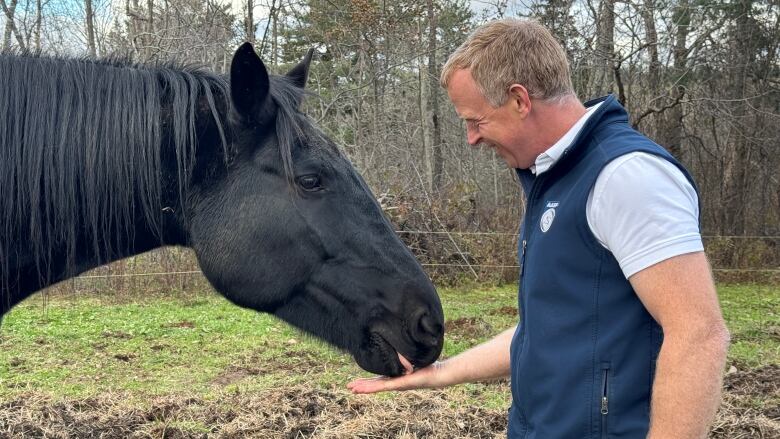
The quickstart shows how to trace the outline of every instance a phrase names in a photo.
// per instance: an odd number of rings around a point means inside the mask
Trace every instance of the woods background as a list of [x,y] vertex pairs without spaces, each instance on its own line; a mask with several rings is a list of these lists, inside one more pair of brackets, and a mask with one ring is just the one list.
[[[549,27],[564,45],[572,68],[575,88],[582,101],[613,92],[630,113],[632,125],[667,148],[691,170],[700,186],[703,238],[719,280],[780,282],[780,11],[780,0],[558,0],[529,2],[440,0],[244,0],[232,2],[191,0],[0,0],[2,47],[65,55],[97,57],[120,54],[141,62],[173,58],[224,73],[239,42],[250,39],[271,70],[281,74],[299,60],[310,46],[317,50],[308,86],[315,94],[306,104],[306,111],[340,145],[366,179],[399,232],[438,283],[454,283],[472,279],[498,283],[516,280],[516,235],[524,202],[512,172],[491,152],[468,147],[462,126],[438,81],[440,66],[472,29],[490,19],[508,16],[533,17]],[[193,256],[181,249],[167,249],[97,269],[58,288],[85,289],[189,288],[201,283]]]

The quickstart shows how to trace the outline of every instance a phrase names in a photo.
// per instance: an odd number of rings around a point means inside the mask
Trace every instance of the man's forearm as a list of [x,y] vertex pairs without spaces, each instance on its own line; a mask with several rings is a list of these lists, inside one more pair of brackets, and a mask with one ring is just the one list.
[[385,377],[363,378],[352,381],[346,386],[354,393],[373,393],[377,392],[429,388],[439,388],[467,382],[483,381],[508,376],[510,372],[510,347],[515,328],[511,328],[499,334],[490,340],[445,361],[437,362],[429,366],[401,376],[392,378]]
[[728,333],[724,326],[718,324],[708,330],[703,330],[678,337],[674,334],[666,334],[658,359],[651,404],[651,422],[648,439],[665,439],[669,438],[682,439],[706,438],[711,424],[720,401],[723,371],[728,343]]
[[463,383],[490,380],[510,376],[510,345],[516,326],[499,334],[492,339],[468,350],[439,364],[439,371],[435,387],[445,387],[451,385]]

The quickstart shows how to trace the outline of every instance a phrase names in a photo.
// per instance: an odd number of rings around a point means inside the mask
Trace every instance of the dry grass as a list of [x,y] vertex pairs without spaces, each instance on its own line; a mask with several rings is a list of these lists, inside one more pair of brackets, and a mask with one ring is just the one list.
[[735,367],[731,369],[725,378],[724,387],[724,399],[711,435],[712,438],[724,439],[761,438],[772,439],[780,437],[780,365],[769,365],[757,368]]
[[200,398],[177,395],[154,398],[143,408],[125,402],[127,395],[114,394],[78,401],[55,401],[31,394],[0,405],[0,437],[19,438],[198,438],[204,437],[225,438],[406,438],[496,438],[505,436],[506,412],[502,410],[488,410],[477,408],[450,408],[454,403],[444,391],[412,392],[397,395],[391,399],[352,395],[342,390],[314,390],[309,387],[298,386],[282,390],[270,390],[256,394],[223,394],[215,401],[206,401]]
[[[391,397],[355,396],[342,389],[323,390],[300,385],[288,388],[249,393],[223,391],[211,400],[182,393],[155,397],[144,404],[133,403],[129,394],[107,394],[82,400],[53,400],[49,397],[31,393],[0,404],[0,438],[249,438],[290,439],[318,438],[323,439],[349,438],[408,439],[504,438],[506,433],[506,411],[460,406],[457,396],[446,391],[426,391],[399,393]],[[780,402],[780,367],[771,366],[757,369],[733,371],[726,378],[724,400],[710,438],[736,439],[749,438],[767,439],[780,437],[780,407],[756,404],[756,400]],[[506,387],[506,383],[495,384]]]

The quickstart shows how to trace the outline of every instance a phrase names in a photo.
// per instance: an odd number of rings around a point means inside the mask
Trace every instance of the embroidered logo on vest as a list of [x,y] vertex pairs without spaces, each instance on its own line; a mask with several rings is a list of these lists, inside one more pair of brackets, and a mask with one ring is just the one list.
[[548,202],[546,207],[548,208],[543,214],[540,221],[540,228],[543,233],[546,233],[550,228],[554,220],[556,214],[555,209],[559,204],[558,202]]

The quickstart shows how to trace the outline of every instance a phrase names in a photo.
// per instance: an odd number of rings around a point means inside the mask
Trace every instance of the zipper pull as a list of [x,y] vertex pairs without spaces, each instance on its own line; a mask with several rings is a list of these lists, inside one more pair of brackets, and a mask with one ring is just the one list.
[[601,409],[600,413],[603,415],[607,415],[609,413],[608,408],[608,398],[607,396],[603,396],[601,400]]
[[523,239],[521,246],[522,247],[521,254],[520,259],[519,257],[520,270],[521,286],[522,284],[522,279],[524,275],[525,260],[525,256],[527,244],[527,240]]

